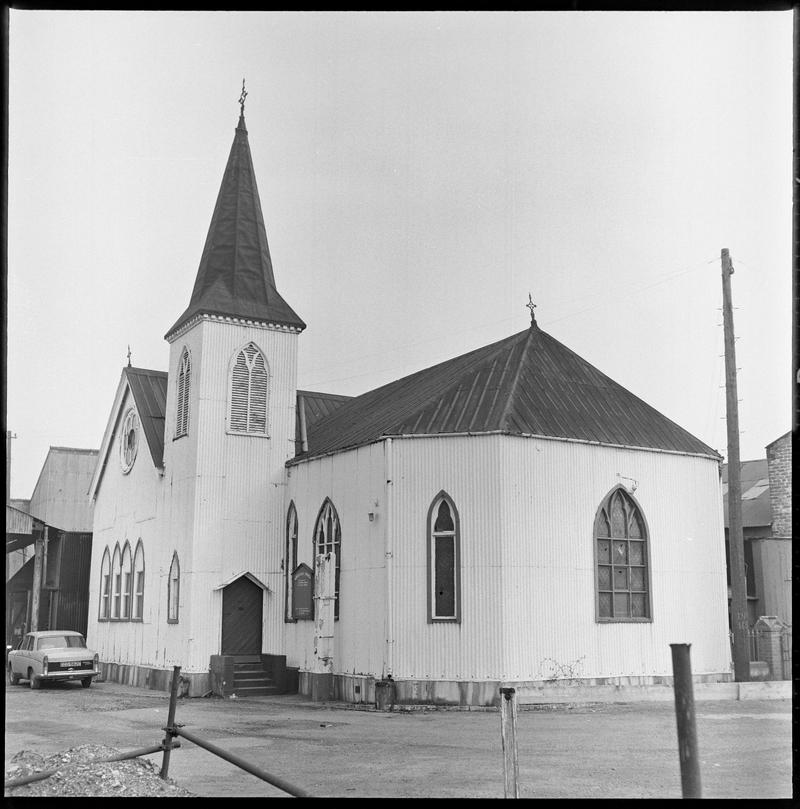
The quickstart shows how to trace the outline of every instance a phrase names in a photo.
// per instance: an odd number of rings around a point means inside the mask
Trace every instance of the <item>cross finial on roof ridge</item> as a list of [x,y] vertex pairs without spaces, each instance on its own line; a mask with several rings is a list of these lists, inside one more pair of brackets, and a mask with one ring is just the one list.
[[245,88],[245,79],[243,78],[242,88],[241,93],[239,99],[240,109],[240,113],[242,117],[244,114],[244,110],[245,100],[248,94]]
[[533,303],[531,294],[529,291],[529,302],[525,306],[530,309],[531,317],[531,325],[536,325],[534,310],[537,305]]
[[131,367],[131,352],[130,345],[128,345],[127,357],[128,363],[127,362],[128,367]]

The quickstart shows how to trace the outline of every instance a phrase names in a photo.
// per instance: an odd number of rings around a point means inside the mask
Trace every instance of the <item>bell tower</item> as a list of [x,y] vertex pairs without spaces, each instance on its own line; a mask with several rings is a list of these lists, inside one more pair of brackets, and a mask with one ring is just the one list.
[[[245,89],[243,83],[239,117],[188,307],[164,336],[170,346],[169,376],[165,417],[164,475],[167,534],[181,558],[181,615],[206,625],[222,627],[223,594],[244,575],[259,591],[251,598],[263,600],[263,626],[258,629],[264,652],[277,652],[282,628],[282,599],[276,596],[282,586],[280,570],[284,516],[285,462],[294,455],[297,360],[297,339],[306,325],[277,291],[244,116]],[[232,652],[220,648],[224,634],[198,630],[190,633],[196,645],[190,654],[195,664],[208,667],[209,655]],[[249,645],[255,631],[251,626]]]

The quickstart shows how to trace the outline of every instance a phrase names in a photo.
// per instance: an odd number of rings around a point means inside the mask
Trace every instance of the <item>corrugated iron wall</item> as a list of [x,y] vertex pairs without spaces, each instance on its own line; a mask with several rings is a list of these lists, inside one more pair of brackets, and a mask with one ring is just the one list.
[[[717,462],[706,458],[511,437],[504,440],[506,473],[504,520],[506,574],[503,590],[506,609],[503,624],[509,666],[508,677],[542,679],[554,671],[574,672],[577,677],[671,674],[670,643],[692,643],[694,673],[728,672],[727,609],[720,487]],[[649,531],[652,623],[596,623],[595,618],[594,550],[592,533],[596,512],[603,498],[619,483],[631,487],[630,477],[638,483],[633,496],[642,509]]]
[[[563,676],[669,675],[671,668],[669,643],[692,642],[695,672],[728,672],[725,572],[717,462],[705,458],[593,446],[585,444],[503,436],[394,440],[395,616],[394,677],[426,677],[446,679],[545,679],[558,671]],[[594,516],[603,497],[623,480],[617,474],[638,480],[636,496],[644,511],[651,533],[652,623],[599,624],[595,621],[593,539]],[[426,613],[426,517],[428,505],[441,489],[447,490],[460,512],[462,624],[429,625]]]
[[[394,644],[393,668],[395,678],[470,679],[499,678],[504,670],[505,649],[500,629],[503,618],[501,599],[502,527],[497,520],[506,472],[502,467],[501,440],[499,436],[458,437],[397,440],[393,442],[393,540]],[[427,516],[430,505],[442,489],[450,496],[458,512],[460,528],[460,551],[461,623],[427,623]]]
[[92,528],[92,503],[87,494],[94,472],[98,455],[98,451],[56,447],[51,447],[47,456],[30,501],[30,513],[47,524],[65,531],[76,532],[90,532]]
[[[190,415],[190,430],[195,437],[197,459],[192,508],[193,530],[191,556],[182,557],[182,614],[192,630],[188,633],[186,658],[197,670],[207,666],[211,655],[219,653],[222,597],[221,585],[248,571],[268,587],[264,597],[263,651],[280,653],[283,625],[283,605],[281,571],[283,544],[285,461],[294,454],[297,334],[286,331],[207,322],[199,327],[202,355],[195,362],[194,394],[202,398],[202,407],[195,405]],[[269,364],[268,437],[231,434],[226,431],[230,366],[237,352],[251,340],[264,352]]]
[[[384,476],[384,442],[291,467],[286,502],[294,500],[298,519],[298,564],[304,562],[313,568],[313,534],[318,514],[326,497],[330,498],[339,516],[341,528],[340,591],[339,618],[335,623],[333,671],[339,673],[382,674],[385,648],[385,545],[387,521]],[[285,646],[288,664],[310,670],[313,664],[314,622],[309,620],[285,624]]]

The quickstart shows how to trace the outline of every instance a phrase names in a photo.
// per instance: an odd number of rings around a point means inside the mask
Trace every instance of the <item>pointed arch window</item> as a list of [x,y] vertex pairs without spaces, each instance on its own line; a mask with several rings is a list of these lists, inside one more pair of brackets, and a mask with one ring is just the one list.
[[598,510],[595,520],[594,531],[596,582],[596,615],[598,622],[639,622],[651,620],[648,534],[645,520],[640,508],[629,494],[621,487],[616,487],[605,499]]
[[451,622],[460,622],[460,537],[458,512],[452,499],[443,491],[436,496],[429,509],[427,523],[428,623]]
[[179,619],[180,576],[180,567],[178,555],[176,550],[173,555],[168,578],[168,600],[167,623],[178,623]]
[[338,515],[335,508],[330,500],[326,499],[319,513],[314,530],[314,555],[324,555],[330,552],[335,552],[335,591],[334,614],[336,620],[339,616],[339,609],[341,558],[341,530]]
[[133,570],[134,593],[133,598],[133,608],[132,619],[141,621],[143,617],[145,564],[143,543],[141,539],[139,539],[134,557]]
[[285,620],[294,621],[292,602],[292,586],[293,580],[292,575],[297,566],[298,524],[296,509],[294,503],[290,501],[286,524],[285,577]]
[[176,421],[175,436],[177,438],[188,434],[189,416],[189,397],[191,377],[191,361],[188,348],[184,348],[181,357],[179,365],[177,385]]
[[132,558],[130,544],[126,541],[124,545],[122,556],[121,577],[121,600],[120,619],[125,620],[130,620],[132,576]]
[[111,572],[112,579],[111,614],[111,619],[119,619],[120,615],[121,597],[122,560],[119,544],[116,543],[112,559]]
[[231,373],[230,396],[230,412],[229,429],[233,432],[261,435],[267,435],[267,413],[269,370],[265,357],[252,341],[237,354]]
[[101,564],[100,583],[100,593],[99,620],[108,620],[110,616],[111,582],[111,564],[109,550],[107,546],[104,550]]

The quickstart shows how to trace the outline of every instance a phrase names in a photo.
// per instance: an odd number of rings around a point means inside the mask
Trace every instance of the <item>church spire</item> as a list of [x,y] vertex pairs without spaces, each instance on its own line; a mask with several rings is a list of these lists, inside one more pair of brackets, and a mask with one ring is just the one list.
[[244,118],[244,102],[247,95],[243,79],[242,91],[239,98],[240,115],[200,262],[189,306],[167,333],[167,337],[199,314],[212,314],[291,326],[303,330],[305,324],[277,291]]

